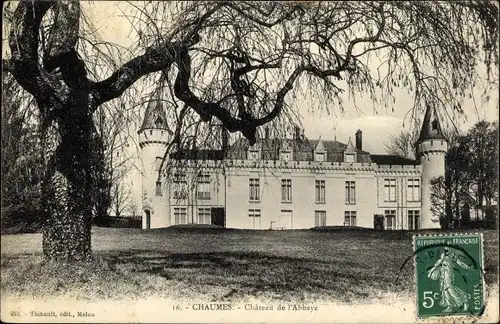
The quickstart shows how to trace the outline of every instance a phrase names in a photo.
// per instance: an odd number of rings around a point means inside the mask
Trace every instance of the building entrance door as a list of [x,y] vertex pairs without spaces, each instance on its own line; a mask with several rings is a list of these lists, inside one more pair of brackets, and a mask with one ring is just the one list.
[[375,214],[374,217],[374,229],[379,229],[383,230],[384,228],[384,216],[379,214]]
[[292,211],[290,210],[281,210],[280,221],[280,225],[281,229],[291,229],[293,228]]
[[215,207],[211,208],[211,224],[214,225],[222,227],[225,227],[225,209],[222,207]]

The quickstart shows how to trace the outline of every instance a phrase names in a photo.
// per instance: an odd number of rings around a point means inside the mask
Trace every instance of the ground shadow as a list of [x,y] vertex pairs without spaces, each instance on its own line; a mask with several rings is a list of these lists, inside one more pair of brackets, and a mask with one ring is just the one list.
[[387,272],[373,271],[356,262],[345,260],[337,262],[327,261],[310,258],[298,258],[272,255],[264,253],[253,252],[181,253],[161,253],[151,250],[132,250],[113,253],[105,253],[100,256],[109,264],[111,269],[128,273],[140,273],[160,276],[169,280],[181,281],[190,285],[206,285],[226,287],[231,287],[230,293],[226,297],[243,297],[249,295],[257,296],[262,294],[294,298],[301,296],[313,294],[349,301],[353,299],[368,298],[376,291],[386,291],[407,290],[411,289],[406,282],[398,284]]

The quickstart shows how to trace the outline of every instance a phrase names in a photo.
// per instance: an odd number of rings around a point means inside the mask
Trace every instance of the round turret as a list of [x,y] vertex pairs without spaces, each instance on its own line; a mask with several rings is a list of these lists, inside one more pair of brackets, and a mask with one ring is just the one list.
[[[165,227],[170,225],[169,214],[169,203],[168,186],[164,177],[159,177],[159,172],[161,164],[172,136],[172,132],[168,128],[166,115],[160,101],[151,100],[147,106],[143,122],[138,132],[139,140],[139,145],[141,149],[142,173],[142,211],[143,209],[142,229]],[[163,163],[165,168],[167,160]]]
[[425,229],[440,228],[439,215],[433,214],[431,206],[431,181],[436,178],[445,176],[445,156],[448,149],[448,143],[442,131],[438,117],[434,109],[427,107],[420,135],[416,143],[417,158],[419,159],[422,166],[422,222],[421,227]]

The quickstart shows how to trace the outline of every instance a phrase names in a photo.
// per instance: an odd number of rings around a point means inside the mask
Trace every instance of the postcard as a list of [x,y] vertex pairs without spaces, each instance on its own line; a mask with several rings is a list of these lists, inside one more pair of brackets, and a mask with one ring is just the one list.
[[491,2],[378,1],[290,2],[218,1],[22,1],[9,1],[3,5],[2,94],[1,321],[11,323],[497,323],[499,319],[498,176],[498,4]]

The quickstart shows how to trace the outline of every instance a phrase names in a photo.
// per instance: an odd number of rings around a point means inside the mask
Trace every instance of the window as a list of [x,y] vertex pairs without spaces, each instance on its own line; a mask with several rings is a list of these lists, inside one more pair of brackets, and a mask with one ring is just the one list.
[[396,229],[396,210],[385,210],[384,215],[385,213],[385,228],[389,230],[393,230]]
[[320,162],[324,162],[325,160],[325,153],[323,152],[316,152],[315,155],[315,160]]
[[210,174],[200,172],[197,177],[198,188],[197,193],[197,199],[203,200],[207,200],[211,199],[210,190]]
[[345,157],[345,162],[348,162],[353,163],[354,161],[354,154],[346,154]]
[[420,199],[420,180],[418,179],[408,179],[407,197],[407,201],[419,201]]
[[391,202],[395,202],[396,200],[396,179],[384,179],[384,201]]
[[281,152],[281,159],[284,161],[290,161],[291,159],[291,153],[288,151],[285,151]]
[[161,128],[163,123],[163,119],[162,118],[158,116],[155,121],[155,124],[156,128]]
[[315,211],[315,226],[317,227],[321,227],[326,226],[326,211]]
[[323,180],[316,180],[315,193],[315,202],[318,203],[325,203],[325,181]]
[[258,160],[258,151],[249,151],[249,160]]
[[356,226],[356,211],[345,211],[345,218],[344,225],[347,226]]
[[355,182],[353,181],[346,181],[345,184],[345,203],[348,204],[355,204]]
[[198,183],[210,183],[210,174],[206,173],[199,173],[197,179]]
[[251,219],[252,217],[253,229],[260,229],[261,227],[261,210],[259,209],[249,209],[248,214]]
[[420,220],[420,210],[408,210],[408,229],[411,230],[417,230],[421,227],[419,226]]
[[160,171],[161,164],[163,159],[160,157],[156,157],[154,167],[154,171]]
[[187,192],[183,189],[179,190],[175,190],[173,193],[173,198],[176,199],[186,199],[187,197]]
[[434,119],[431,124],[432,124],[432,130],[438,130],[438,123],[437,119]]
[[211,198],[211,193],[208,191],[198,191],[197,194],[197,199],[202,200],[210,200]]
[[250,193],[250,198],[249,196],[250,201],[259,201],[260,199],[260,186],[259,179],[257,178],[251,178],[249,179]]
[[292,200],[292,196],[291,179],[282,179],[281,182],[281,188],[282,198],[282,202],[291,202]]
[[211,209],[209,208],[198,208],[198,224],[211,224]]
[[249,217],[261,217],[261,213],[260,209],[249,209]]
[[174,183],[186,183],[186,174],[184,173],[174,173],[173,180]]
[[156,196],[162,196],[162,190],[161,183],[162,182],[158,181],[156,183],[156,193],[155,191]]
[[187,208],[185,207],[176,207],[178,208],[174,208],[174,215],[175,225],[186,224],[188,223],[187,218]]

